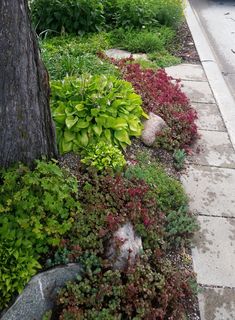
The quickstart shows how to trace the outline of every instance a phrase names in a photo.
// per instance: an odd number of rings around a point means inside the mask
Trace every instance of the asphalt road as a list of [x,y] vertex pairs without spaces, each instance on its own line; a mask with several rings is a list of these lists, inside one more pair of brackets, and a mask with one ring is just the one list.
[[204,30],[206,34],[210,45],[216,57],[218,64],[223,75],[235,99],[235,0],[189,0],[192,7],[196,12],[199,18]]

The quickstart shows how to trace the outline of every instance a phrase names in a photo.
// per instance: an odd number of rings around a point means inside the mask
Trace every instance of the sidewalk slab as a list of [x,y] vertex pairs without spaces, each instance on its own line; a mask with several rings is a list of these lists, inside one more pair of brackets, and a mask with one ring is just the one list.
[[183,80],[185,81],[181,81],[182,86],[182,90],[192,102],[211,103],[215,103],[215,99],[213,95],[209,85],[208,82],[200,81],[187,81]]
[[201,317],[201,320],[235,320],[235,289],[227,288],[202,288],[202,292],[198,294]]
[[188,157],[187,161],[191,163],[196,164],[214,166],[226,168],[235,168],[235,153],[227,132],[211,131],[202,130],[198,130],[200,137],[196,142],[193,147],[193,154]]
[[165,68],[166,71],[168,75],[172,76],[175,79],[189,80],[200,81],[207,81],[207,79],[202,66],[199,64],[181,64],[179,65],[173,66]]
[[192,248],[192,252],[194,269],[197,274],[197,280],[199,284],[207,285],[231,287],[235,287],[235,218],[208,217],[198,215],[197,219],[200,225],[200,231],[195,235],[194,242],[195,247]]
[[218,108],[216,104],[195,103],[193,103],[192,106],[197,112],[198,114],[198,119],[196,122],[198,129],[202,130],[223,131],[225,132],[226,130],[224,123]]
[[182,175],[181,180],[189,197],[189,201],[190,209],[194,212],[199,214],[217,216],[231,217],[235,217],[235,169],[230,169],[220,168],[200,166],[191,165],[186,171],[184,175]]

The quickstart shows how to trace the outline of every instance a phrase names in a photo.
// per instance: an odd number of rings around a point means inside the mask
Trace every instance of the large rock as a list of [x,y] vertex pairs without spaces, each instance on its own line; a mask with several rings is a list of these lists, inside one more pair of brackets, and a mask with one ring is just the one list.
[[149,115],[149,119],[144,121],[144,128],[142,132],[141,139],[145,145],[150,146],[151,146],[154,144],[156,137],[157,134],[161,132],[163,128],[167,127],[167,125],[165,121],[159,116],[155,115],[154,113],[150,112]]
[[106,253],[107,258],[112,262],[114,269],[123,270],[127,267],[128,263],[133,264],[138,256],[143,249],[141,237],[137,236],[131,223],[128,222],[117,230],[114,234]]
[[57,267],[48,271],[40,273],[32,278],[22,293],[17,299],[13,305],[2,315],[1,320],[41,320],[46,311],[52,309],[55,303],[56,297],[57,292],[59,288],[64,286],[66,282],[76,279],[76,277],[81,271],[81,266],[78,264],[71,264],[61,267]]

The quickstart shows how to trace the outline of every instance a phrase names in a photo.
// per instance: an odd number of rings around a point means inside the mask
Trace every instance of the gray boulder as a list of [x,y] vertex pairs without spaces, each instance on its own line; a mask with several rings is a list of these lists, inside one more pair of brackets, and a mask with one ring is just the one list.
[[144,123],[144,128],[142,132],[141,139],[145,145],[150,146],[151,146],[154,144],[156,137],[157,134],[161,132],[163,128],[167,127],[167,125],[165,121],[159,116],[155,115],[154,113],[150,112],[149,115],[149,119],[145,120]]
[[133,264],[140,253],[143,249],[141,237],[137,236],[131,223],[128,222],[117,230],[114,234],[112,239],[108,247],[106,252],[106,256],[112,263],[114,269],[122,271],[127,267],[128,263]]
[[2,315],[1,320],[41,320],[46,311],[52,309],[55,303],[57,292],[59,288],[64,286],[66,282],[76,279],[76,277],[81,271],[81,266],[78,264],[68,264],[68,265],[55,268],[45,272],[40,273],[33,277],[28,284],[24,290],[19,296],[13,305]]

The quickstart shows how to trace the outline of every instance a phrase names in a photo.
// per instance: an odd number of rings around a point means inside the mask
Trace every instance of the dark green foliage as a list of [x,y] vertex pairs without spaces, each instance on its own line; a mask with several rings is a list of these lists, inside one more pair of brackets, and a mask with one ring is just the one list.
[[179,181],[167,175],[162,166],[157,163],[153,163],[148,165],[145,163],[141,164],[133,166],[129,166],[125,174],[126,177],[131,178],[135,177],[135,178],[144,180],[149,186],[153,188],[157,203],[161,210],[167,212],[170,210],[176,210],[183,206],[187,203],[187,197],[182,186]]
[[70,230],[80,210],[80,205],[73,195],[78,192],[76,180],[63,171],[54,163],[46,163],[42,161],[37,161],[35,169],[32,171],[23,165],[0,172],[0,191],[1,195],[0,202],[0,259],[1,263],[0,274],[0,308],[7,304],[13,294],[21,291],[27,282],[40,266],[37,261],[40,253],[46,253],[49,245],[55,246],[59,244],[61,236]]
[[72,151],[77,152],[91,144],[103,141],[119,147],[124,148],[131,143],[130,137],[135,136],[140,136],[142,129],[141,118],[146,115],[143,111],[141,105],[142,101],[139,95],[135,94],[131,84],[127,82],[111,76],[106,76],[84,76],[80,78],[66,78],[62,81],[55,81],[51,82],[51,103],[53,118],[56,124],[57,134],[57,138],[60,152],[64,153]]
[[148,53],[158,51],[162,51],[165,47],[171,43],[174,36],[174,32],[172,29],[165,27],[150,29],[135,30],[127,29],[129,30],[120,29],[116,29],[110,33],[110,41],[113,47],[117,47],[121,49],[125,49],[133,53],[137,53],[141,52],[144,53]]
[[186,158],[186,152],[182,149],[176,149],[174,152],[173,157],[174,161],[174,165],[177,170],[179,170],[183,169],[185,160]]
[[34,0],[31,5],[32,19],[37,32],[41,33],[49,30],[52,34],[68,33],[81,34],[85,32],[93,32],[100,31],[104,24],[105,20],[103,14],[104,13],[103,8],[102,1],[92,0]]

